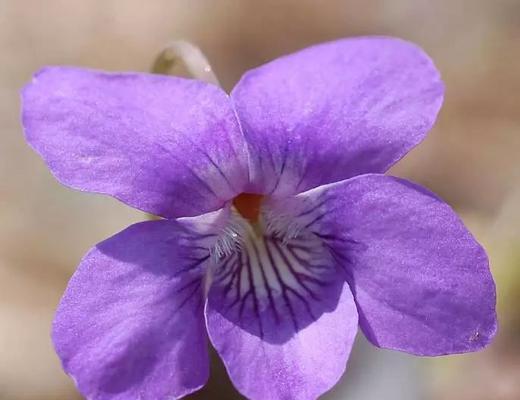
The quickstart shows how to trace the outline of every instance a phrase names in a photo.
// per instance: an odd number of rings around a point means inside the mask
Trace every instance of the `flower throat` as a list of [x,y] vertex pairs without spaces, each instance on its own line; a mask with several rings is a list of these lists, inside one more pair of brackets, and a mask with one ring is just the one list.
[[242,193],[233,199],[233,205],[240,214],[243,217],[249,221],[253,225],[258,223],[259,218],[261,209],[261,205],[264,198],[263,195],[247,193]]

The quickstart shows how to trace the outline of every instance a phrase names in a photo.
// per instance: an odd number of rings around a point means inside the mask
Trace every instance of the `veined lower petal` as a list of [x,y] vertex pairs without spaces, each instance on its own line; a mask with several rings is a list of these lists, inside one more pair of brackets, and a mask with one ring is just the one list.
[[220,208],[227,201],[241,192],[248,179],[246,147],[228,96],[219,88],[199,81],[140,73],[111,73],[71,67],[52,67],[41,70],[25,88],[22,95],[23,124],[28,142],[44,159],[52,172],[61,183],[80,190],[108,194],[138,209],[168,218],[200,215]]
[[275,60],[246,73],[232,91],[231,95],[250,150],[250,192],[277,195],[292,195],[320,185],[342,180],[364,173],[383,173],[423,139],[432,126],[442,103],[443,87],[439,74],[429,57],[417,46],[399,39],[379,37],[362,37],[335,41],[310,47],[296,53]]
[[357,304],[361,328],[369,340],[377,346],[422,355],[438,355],[476,351],[488,345],[496,332],[497,325],[495,308],[496,302],[495,287],[490,271],[486,253],[447,204],[426,189],[402,179],[380,175],[365,175],[312,190],[299,196],[300,201],[313,202],[317,199],[323,199],[319,212],[320,218],[313,224],[312,231],[321,237],[345,272]]
[[209,369],[206,333],[203,314],[204,296],[204,276],[210,255],[206,248],[213,235],[203,235],[190,228],[189,224],[162,220],[136,224],[97,245],[85,256],[71,280],[57,310],[52,335],[56,350],[62,361],[65,371],[72,376],[80,392],[89,400],[167,400],[180,398],[204,385],[208,377]]
[[351,292],[326,249],[317,237],[299,231],[298,237],[281,236],[271,229],[262,230],[246,225],[236,250],[221,258],[214,266],[212,283],[206,306],[207,329],[211,340],[221,357],[236,388],[244,395],[253,400],[298,399],[314,399],[332,387],[343,374],[357,330],[357,313]]

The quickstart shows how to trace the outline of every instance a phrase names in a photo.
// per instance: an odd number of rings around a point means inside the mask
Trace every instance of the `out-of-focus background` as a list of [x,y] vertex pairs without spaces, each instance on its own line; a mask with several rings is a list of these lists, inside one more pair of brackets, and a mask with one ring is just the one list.
[[[245,70],[313,43],[349,36],[373,34],[398,36],[416,42],[430,54],[443,74],[447,89],[446,98],[439,120],[429,137],[391,172],[410,178],[438,193],[454,207],[488,251],[497,285],[500,331],[494,343],[484,351],[476,354],[427,359],[372,348],[360,335],[344,379],[323,399],[378,400],[450,399],[465,400],[520,400],[520,0],[474,0],[310,1],[306,0],[220,1],[47,0],[43,1],[0,0],[0,400],[72,400],[81,398],[61,368],[50,341],[49,332],[54,309],[77,262],[91,246],[145,216],[108,197],[76,193],[57,184],[39,158],[25,145],[19,121],[19,90],[42,65],[67,64],[109,70],[147,71],[159,50],[170,40],[183,38],[198,44],[209,58],[225,89],[229,90]],[[193,399],[241,399],[232,388],[221,365],[215,361],[210,384]]]

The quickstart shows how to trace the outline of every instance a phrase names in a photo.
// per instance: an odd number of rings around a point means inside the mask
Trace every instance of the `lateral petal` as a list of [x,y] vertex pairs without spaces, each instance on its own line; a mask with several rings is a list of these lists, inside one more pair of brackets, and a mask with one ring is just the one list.
[[162,220],[135,224],[96,246],[84,258],[70,281],[56,313],[52,335],[56,350],[62,361],[65,371],[73,377],[80,392],[91,400],[120,400],[133,399],[154,400],[179,398],[202,387],[208,379],[209,363],[203,313],[203,277],[209,253],[197,246],[198,236],[175,221]]

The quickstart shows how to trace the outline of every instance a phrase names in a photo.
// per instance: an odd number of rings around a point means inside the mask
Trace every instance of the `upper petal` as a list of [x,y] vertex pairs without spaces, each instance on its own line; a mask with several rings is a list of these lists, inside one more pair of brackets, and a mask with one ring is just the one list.
[[66,372],[74,378],[80,392],[87,398],[93,400],[124,400],[128,399],[161,400],[179,398],[198,389],[207,381],[209,370],[206,334],[203,315],[203,280],[204,264],[209,257],[208,253],[197,246],[198,236],[174,221],[163,220],[136,224],[96,246],[85,256],[71,280],[58,308],[53,327],[53,340]]
[[442,102],[443,86],[438,72],[429,58],[421,49],[405,41],[389,38],[368,37],[341,40],[311,47],[294,54],[280,58],[246,73],[231,93],[251,153],[250,166],[251,192],[289,194],[298,193],[317,186],[370,172],[384,172],[423,139],[432,126]]
[[447,204],[425,189],[404,180],[380,175],[366,175],[333,184],[301,194],[308,199],[321,196],[320,218],[312,228],[327,242],[337,260],[343,265],[358,307],[361,328],[370,341],[378,346],[423,355],[436,355],[474,351],[484,347],[490,342],[496,332],[495,287],[489,268],[486,253]]
[[44,159],[59,182],[80,190],[109,194],[134,207],[164,217],[192,216],[217,209],[241,191],[248,178],[246,148],[228,96],[217,87],[198,81],[155,75],[134,73],[120,74],[65,67],[52,67],[41,70],[23,92],[23,122],[27,140]]

